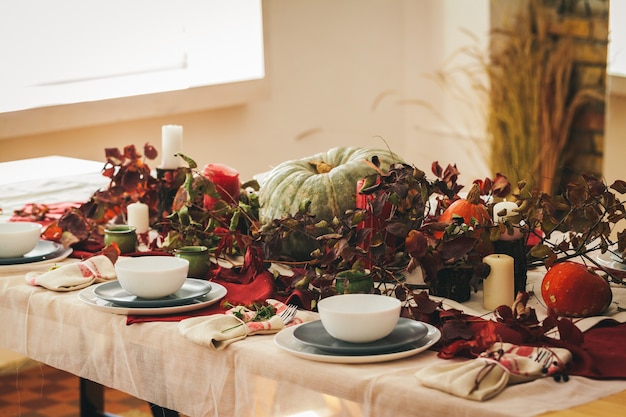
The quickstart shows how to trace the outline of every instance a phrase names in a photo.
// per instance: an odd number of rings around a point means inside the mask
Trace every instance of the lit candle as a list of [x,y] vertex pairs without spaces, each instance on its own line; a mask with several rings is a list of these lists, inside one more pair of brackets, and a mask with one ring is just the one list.
[[140,234],[145,233],[149,231],[149,210],[148,205],[140,202],[136,202],[128,205],[127,208],[127,222],[129,226],[133,226],[136,228],[136,232]]
[[[495,225],[502,222],[506,219],[515,226],[519,226],[519,221],[517,221],[519,214],[519,206],[514,202],[508,201],[504,201],[495,204],[493,208],[493,220]],[[512,235],[508,231],[504,232],[500,237],[501,240],[514,240],[522,238],[522,234],[520,228],[514,226]]]
[[181,166],[182,159],[174,155],[182,152],[183,127],[178,125],[164,125],[162,128],[162,161],[161,168],[166,169],[175,169]]
[[[226,165],[220,164],[207,164],[203,170],[203,175],[217,186],[216,188],[222,199],[229,204],[236,204],[239,200],[241,185],[238,171]],[[204,201],[205,208],[212,209],[215,201],[211,196],[205,196]]]
[[488,310],[493,310],[501,305],[505,305],[512,306],[514,299],[514,260],[511,256],[503,254],[492,254],[483,258],[483,262],[490,266],[490,273],[483,281],[483,307]]

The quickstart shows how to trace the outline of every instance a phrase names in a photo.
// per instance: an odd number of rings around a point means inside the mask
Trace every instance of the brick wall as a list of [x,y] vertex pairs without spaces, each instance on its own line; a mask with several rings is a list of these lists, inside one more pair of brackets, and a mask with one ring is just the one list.
[[[606,65],[607,61],[609,13],[609,0],[543,0],[550,17],[549,31],[556,36],[570,37],[575,43],[575,67],[572,81],[574,89],[595,89],[604,96],[606,92]],[[580,173],[591,173],[602,176],[606,103],[603,101],[583,107],[575,117],[563,158],[563,167],[561,183]]]

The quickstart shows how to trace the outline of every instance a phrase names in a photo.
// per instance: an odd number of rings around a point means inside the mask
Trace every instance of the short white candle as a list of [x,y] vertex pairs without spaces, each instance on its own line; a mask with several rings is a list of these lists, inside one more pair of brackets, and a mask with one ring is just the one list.
[[129,226],[134,226],[137,233],[145,233],[149,231],[149,208],[146,204],[139,202],[138,202],[127,205],[127,222]]
[[491,254],[483,258],[483,262],[489,265],[491,269],[489,274],[483,281],[483,304],[484,308],[491,311],[501,305],[512,306],[514,299],[514,260],[511,256],[503,254]]
[[[494,225],[504,221],[507,218],[515,217],[519,214],[518,209],[519,209],[518,205],[514,202],[508,201],[504,201],[495,204],[493,208],[493,217]],[[503,240],[515,240],[523,237],[520,229],[517,227],[513,227],[513,234],[509,234],[506,230],[503,234],[502,232],[500,239]],[[516,226],[518,226],[515,222],[510,222]],[[497,214],[502,212],[502,216]]]
[[161,167],[164,169],[175,169],[181,166],[182,160],[181,158],[175,155],[182,152],[183,138],[183,127],[178,125],[164,125],[162,128],[162,162]]

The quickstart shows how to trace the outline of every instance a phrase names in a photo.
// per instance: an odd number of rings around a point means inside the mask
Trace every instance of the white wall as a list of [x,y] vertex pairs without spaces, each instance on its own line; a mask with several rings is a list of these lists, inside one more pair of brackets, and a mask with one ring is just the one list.
[[[466,131],[481,132],[480,128],[467,126],[480,119],[471,112],[482,110],[478,105],[458,107],[460,102],[428,78],[461,46],[474,42],[460,31],[463,27],[478,36],[486,36],[488,24],[488,0],[266,0],[267,69],[270,87],[266,97],[243,106],[109,124],[0,140],[0,161],[55,154],[98,160],[103,160],[104,148],[149,142],[160,148],[160,128],[162,124],[182,124],[185,130],[185,152],[199,163],[220,162],[232,165],[246,178],[288,159],[303,157],[336,146],[354,145],[384,148],[383,138],[393,150],[428,172],[431,162],[456,163],[463,174],[462,182],[469,183],[475,178],[488,175],[483,155]],[[431,107],[406,104],[403,100],[421,101]],[[472,92],[464,87],[462,100],[471,99]]]
[[[404,2],[406,7],[405,22],[406,34],[405,54],[407,63],[405,69],[405,98],[411,102],[405,106],[406,145],[405,154],[410,160],[423,169],[430,169],[431,162],[438,161],[444,166],[449,163],[456,164],[461,172],[461,183],[470,184],[473,179],[492,175],[488,168],[488,148],[484,133],[487,104],[481,101],[481,95],[471,86],[468,71],[476,75],[477,63],[464,49],[486,52],[490,21],[489,0],[409,1]],[[444,73],[447,81],[442,83],[438,73]]]

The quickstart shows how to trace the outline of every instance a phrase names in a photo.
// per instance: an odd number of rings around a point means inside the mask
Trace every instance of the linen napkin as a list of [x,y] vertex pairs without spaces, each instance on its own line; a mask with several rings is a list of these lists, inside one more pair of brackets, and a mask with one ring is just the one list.
[[116,279],[116,274],[113,262],[106,255],[96,255],[86,260],[62,266],[43,273],[33,271],[26,273],[25,278],[28,284],[36,286],[41,286],[54,291],[71,291],[84,288],[94,283],[107,281]]
[[423,385],[464,398],[479,401],[487,400],[496,396],[509,385],[531,381],[535,379],[551,376],[558,380],[568,377],[564,374],[566,365],[571,361],[573,355],[566,349],[512,345],[508,343],[497,343],[477,358],[470,361],[431,365],[419,370],[415,375]]
[[[252,335],[276,333],[285,327],[284,323],[278,315],[287,308],[286,304],[274,299],[266,299],[268,303],[275,307],[276,315],[272,316],[269,320],[255,321],[256,312],[241,306],[234,307],[222,314],[189,318],[180,321],[178,327],[181,334],[193,342],[205,346],[210,346],[217,350],[221,350],[233,343]],[[291,326],[315,319],[315,315],[310,312],[299,310],[295,317],[286,326]],[[235,313],[243,318],[238,318]]]

